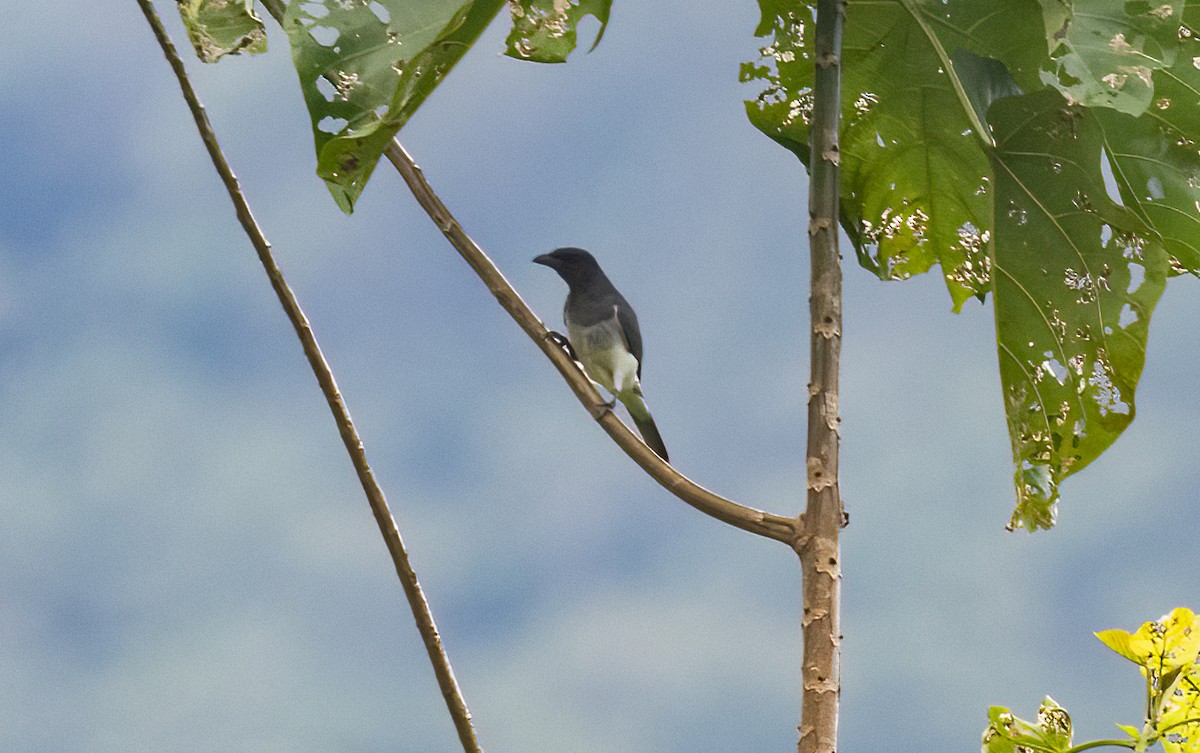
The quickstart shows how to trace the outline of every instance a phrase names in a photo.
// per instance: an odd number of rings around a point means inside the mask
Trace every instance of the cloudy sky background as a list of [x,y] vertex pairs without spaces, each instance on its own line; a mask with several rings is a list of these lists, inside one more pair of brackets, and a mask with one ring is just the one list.
[[[385,550],[311,373],[207,159],[173,79],[136,5],[0,2],[0,131],[5,147],[0,224],[0,751],[453,751],[457,744]],[[337,375],[408,543],[488,751],[760,751],[793,749],[799,702],[799,572],[786,548],[710,521],[663,492],[612,444],[429,222],[391,169],[382,165],[353,217],[342,216],[313,172],[312,138],[283,37],[272,25],[269,55],[189,68],[225,148]],[[1139,723],[1142,683],[1136,671],[1090,636],[1097,629],[1135,626],[1178,605],[1199,606],[1195,568],[1200,288],[1192,278],[1172,281],[1156,313],[1135,424],[1109,453],[1067,485],[1058,529],[1037,535],[1005,533],[1013,495],[989,304],[954,316],[937,276],[884,285],[849,262],[845,281],[842,489],[852,521],[844,536],[843,750],[975,751],[990,703],[1031,718],[1045,693],[1070,709],[1081,737],[1117,736],[1111,722]],[[789,515],[801,508],[807,340],[806,184],[800,164],[746,122],[736,67],[755,53],[756,4],[723,5],[718,13],[670,0],[618,3],[601,48],[564,66],[535,66],[499,56],[506,24],[493,27],[401,135],[456,216],[545,320],[558,326],[564,284],[530,257],[568,243],[591,248],[639,311],[646,342],[645,388],[677,467],[704,485],[746,503]],[[171,3],[159,2],[178,43],[184,41]]]

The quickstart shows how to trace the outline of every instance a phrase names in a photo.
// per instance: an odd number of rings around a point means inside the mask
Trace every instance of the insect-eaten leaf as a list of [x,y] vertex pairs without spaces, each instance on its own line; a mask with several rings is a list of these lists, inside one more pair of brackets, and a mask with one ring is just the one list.
[[1030,749],[1050,753],[1068,750],[1071,746],[1072,736],[1072,724],[1069,713],[1047,695],[1039,709],[1036,722],[1032,723],[1014,716],[1008,708],[996,706],[989,708],[989,724],[983,733],[981,750],[985,753],[1021,753]]
[[226,55],[243,53],[258,54],[267,51],[267,38],[263,24],[253,9],[253,0],[177,0],[177,6],[191,42],[198,57],[204,63],[214,63]]
[[601,40],[607,27],[611,6],[611,0],[513,0],[509,4],[513,27],[506,41],[506,55],[514,58],[544,63],[562,63],[577,46],[577,26],[584,16],[591,15],[599,22],[600,27],[590,50],[594,50]]
[[1200,78],[1200,40],[1190,24],[1200,23],[1200,3],[1193,3],[1184,10],[1184,25],[1179,27],[1179,49],[1172,66],[1155,70],[1153,74],[1154,100],[1150,108],[1137,118],[1107,108],[1096,110],[1114,165],[1114,176],[1123,202],[1159,232],[1172,261],[1172,272],[1200,275],[1200,154],[1196,148],[1200,136]]
[[1200,649],[1200,627],[1192,610],[1180,607],[1157,620],[1144,623],[1134,634],[1117,628],[1096,633],[1097,638],[1114,651],[1138,665],[1146,681],[1148,718],[1145,727],[1121,726],[1137,743],[1136,750],[1145,750],[1159,742],[1167,753],[1197,753],[1200,730],[1200,666],[1196,664]]
[[1165,284],[1169,259],[1157,237],[1134,212],[1112,200],[1106,191],[1102,168],[1105,157],[1103,133],[1095,116],[1089,109],[1067,103],[1057,91],[1048,90],[999,102],[989,112],[998,144],[992,156],[994,183],[993,293],[1003,394],[1013,452],[1018,502],[1009,526],[1034,530],[1053,526],[1061,480],[1095,460],[1134,418],[1134,392],[1143,367],[1149,319]]
[[[993,293],[1004,400],[1014,456],[1017,504],[1009,525],[1034,530],[1053,526],[1060,484],[1110,446],[1134,417],[1134,392],[1143,366],[1149,319],[1169,274],[1200,273],[1200,64],[1200,3],[1055,0],[848,0],[842,51],[840,155],[842,170],[840,220],[863,266],[885,280],[904,279],[939,265],[956,311],[970,298]],[[741,66],[740,79],[763,87],[745,106],[751,123],[809,165],[809,134],[814,106],[816,57],[812,3],[760,0],[761,20],[755,34],[765,39],[758,58]]]
[[1158,620],[1146,622],[1133,634],[1119,628],[1096,632],[1096,637],[1112,650],[1147,670],[1158,672],[1166,672],[1195,664],[1200,652],[1200,624],[1191,610],[1180,606]]
[[1105,107],[1136,116],[1150,108],[1154,91],[1153,72],[1173,65],[1178,50],[1181,15],[1185,4],[1184,0],[1129,1],[1125,0],[1093,0],[1071,3],[1060,0],[1041,0],[1047,35],[1054,45],[1051,54],[1052,65],[1042,72],[1042,81],[1062,92],[1070,101],[1092,107]]
[[349,3],[342,0],[295,0],[288,4],[285,22],[300,83],[311,118],[317,155],[317,170],[340,207],[349,214],[388,143],[472,45],[504,5],[504,0],[364,0]]
[[[986,145],[993,141],[983,120],[988,106],[1001,98],[1019,93],[1025,85],[1041,86],[1036,72],[1046,53],[1037,0],[997,3],[991,0],[877,2],[849,1],[842,52],[841,223],[855,247],[859,264],[885,280],[903,280],[939,266],[956,311],[972,298],[982,298],[990,288],[991,188]],[[779,0],[759,0],[761,20],[755,34],[766,39],[757,60],[742,65],[740,80],[762,85],[761,93],[745,103],[751,123],[808,164],[808,134],[814,101],[814,26],[812,10],[804,4]]]

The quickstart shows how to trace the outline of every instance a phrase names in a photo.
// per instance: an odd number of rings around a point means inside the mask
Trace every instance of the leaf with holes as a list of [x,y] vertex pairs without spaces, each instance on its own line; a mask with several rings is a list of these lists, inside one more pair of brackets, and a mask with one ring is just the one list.
[[1171,66],[1176,59],[1183,0],[1041,0],[1046,34],[1054,46],[1050,54],[1055,64],[1041,75],[1046,83],[1057,88],[1071,101],[1094,107],[1107,107],[1135,116],[1145,112],[1151,103],[1154,91],[1153,72]]
[[1200,746],[1200,667],[1196,663],[1200,648],[1200,624],[1191,610],[1181,607],[1155,621],[1145,622],[1134,634],[1118,628],[1096,632],[1096,637],[1118,654],[1138,665],[1147,682],[1149,724],[1141,730],[1135,727],[1124,727],[1134,739],[1144,744],[1137,749],[1145,749],[1159,741],[1167,753],[1196,753]]
[[1180,49],[1174,65],[1154,71],[1154,104],[1137,119],[1111,110],[1098,110],[1097,114],[1105,135],[1106,148],[1114,164],[1114,173],[1123,201],[1161,234],[1176,271],[1200,274],[1200,154],[1197,150],[1197,140],[1200,136],[1200,41],[1195,30],[1200,23],[1200,4],[1192,3],[1185,9],[1180,32]]
[[1158,714],[1156,728],[1165,753],[1200,753],[1200,668],[1194,664],[1181,668],[1175,676],[1171,686],[1164,689],[1161,707]]
[[600,28],[590,49],[594,50],[601,40],[606,29],[611,7],[611,0],[514,0],[509,4],[513,27],[506,41],[506,55],[519,59],[545,63],[564,63],[577,44],[577,25],[584,16],[591,15],[600,22]]
[[255,13],[252,0],[178,0],[177,5],[189,38],[199,59],[206,63],[216,62],[225,55],[242,53],[258,54],[267,51],[267,37],[261,20]]
[[285,21],[295,64],[312,123],[318,159],[317,171],[342,209],[349,214],[391,137],[402,127],[482,33],[504,4],[504,0],[368,0],[359,3],[340,0],[295,0],[288,5]]
[[1032,723],[1014,716],[1008,708],[996,706],[989,708],[989,724],[983,735],[982,753],[1020,753],[1031,750],[1043,751],[1049,753],[1066,751],[1071,748],[1072,734],[1072,724],[1069,713],[1047,695],[1039,708],[1036,722]]
[[[963,52],[1003,60],[1018,85],[1039,87],[1038,69],[1045,60],[1045,43],[1037,0],[996,3],[992,0],[964,0],[947,5],[939,0],[851,1],[848,6],[843,48],[842,212],[841,223],[854,244],[860,264],[884,279],[904,279],[939,264],[956,310],[971,296],[982,296],[990,287],[987,250],[990,228],[989,164],[984,146],[991,138],[954,69]],[[811,9],[794,2],[759,0],[762,18],[755,34],[769,39],[757,62],[742,65],[741,80],[762,83],[763,93],[745,104],[750,122],[808,164],[808,133],[814,63]],[[984,65],[972,69],[978,81],[997,75],[997,68]],[[1005,74],[997,81],[996,92],[1010,93],[1011,79]]]
[[[1002,384],[1016,469],[1018,503],[1010,524],[1033,529],[1052,526],[1061,481],[1103,453],[1133,418],[1133,393],[1142,369],[1149,318],[1170,270],[1197,269],[1200,223],[1200,52],[1192,27],[1200,18],[1200,3],[1147,3],[1140,0],[1034,0],[1000,3],[989,0],[849,0],[843,52],[841,223],[855,245],[861,264],[885,279],[905,278],[939,264],[957,311],[968,297],[994,293]],[[743,66],[740,79],[764,84],[763,93],[745,105],[752,124],[807,162],[814,64],[811,6],[784,0],[759,0],[763,18],[756,33],[769,39],[758,60]],[[1132,54],[1155,84],[1153,106],[1138,117],[1120,113],[1150,103],[1127,79],[1119,96],[1102,96],[1068,74],[1085,69],[1106,87],[1107,66],[1129,66]],[[1094,112],[1060,96],[1056,86],[1102,105]],[[1049,27],[1062,33],[1051,40],[1056,58],[1049,57],[1045,30]],[[1104,33],[1111,47],[1096,41]]]
[[1060,481],[1097,458],[1134,419],[1134,391],[1143,366],[1149,318],[1165,284],[1168,256],[1138,215],[1109,198],[1102,174],[1104,136],[1096,117],[1086,108],[1068,104],[1057,92],[1049,90],[998,102],[989,112],[997,143],[993,158],[995,217],[993,247],[994,302],[1002,385],[1016,472],[1018,502],[1011,524],[1032,530],[1052,526]]
[[1101,109],[1095,113],[1104,135],[1105,146],[1113,165],[1113,173],[1124,204],[1134,211],[1160,234],[1176,271],[1200,272],[1200,157],[1195,146],[1180,142],[1184,137],[1165,127],[1149,112],[1136,119],[1115,111]]
[[1200,623],[1190,609],[1179,607],[1158,620],[1145,622],[1133,633],[1119,629],[1104,630],[1095,634],[1098,639],[1115,652],[1146,670],[1159,673],[1165,673],[1195,664],[1200,654]]

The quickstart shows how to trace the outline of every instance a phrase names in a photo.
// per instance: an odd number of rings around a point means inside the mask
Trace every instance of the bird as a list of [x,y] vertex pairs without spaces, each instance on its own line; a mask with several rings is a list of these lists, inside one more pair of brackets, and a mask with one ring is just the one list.
[[532,261],[556,271],[569,287],[563,314],[567,330],[567,340],[589,378],[603,387],[626,406],[645,443],[664,461],[669,462],[667,450],[644,398],[641,383],[643,353],[641,333],[635,311],[611,282],[591,253],[580,248],[564,247],[536,257]]

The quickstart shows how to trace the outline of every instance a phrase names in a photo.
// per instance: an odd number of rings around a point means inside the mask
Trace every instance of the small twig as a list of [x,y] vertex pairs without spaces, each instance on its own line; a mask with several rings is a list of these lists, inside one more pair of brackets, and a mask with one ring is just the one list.
[[237,180],[223,154],[203,107],[191,85],[182,61],[154,9],[151,0],[137,0],[177,78],[202,139],[235,207],[237,218],[248,236],[286,313],[300,340],[305,354],[327,401],[392,558],[464,750],[468,753],[482,753],[470,715],[443,646],[425,596],[410,562],[402,539],[385,497],[366,459],[364,448],[329,365],[320,349],[307,319],[272,256],[270,245],[254,217]]

